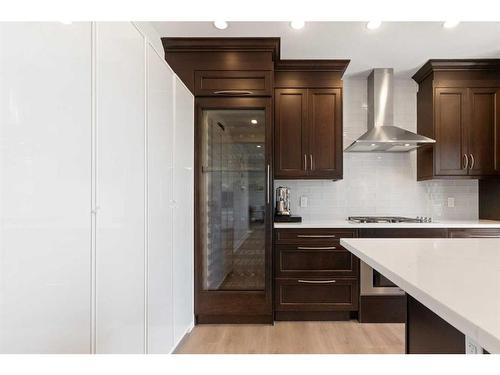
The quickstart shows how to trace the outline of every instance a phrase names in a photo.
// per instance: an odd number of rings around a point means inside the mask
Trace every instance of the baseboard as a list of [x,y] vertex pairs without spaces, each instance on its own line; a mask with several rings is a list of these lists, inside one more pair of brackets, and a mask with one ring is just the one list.
[[406,320],[406,295],[372,295],[368,296],[360,296],[359,317],[359,321],[362,323],[404,323]]
[[196,316],[196,324],[273,324],[274,320],[272,315],[227,315],[204,315],[200,314]]
[[177,350],[180,348],[187,338],[193,329],[194,327],[194,321],[192,321],[185,331],[184,333],[173,347],[169,354],[176,354]]
[[350,311],[275,311],[275,320],[278,321],[345,321],[350,320],[352,315]]

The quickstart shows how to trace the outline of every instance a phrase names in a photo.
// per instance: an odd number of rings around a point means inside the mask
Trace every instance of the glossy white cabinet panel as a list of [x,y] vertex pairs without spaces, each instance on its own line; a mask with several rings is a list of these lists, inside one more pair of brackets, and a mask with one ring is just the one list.
[[116,22],[112,23],[97,23],[96,73],[97,78],[97,180],[96,283],[96,353],[144,353],[145,349],[145,75],[145,46],[143,38],[131,23]]
[[193,260],[194,253],[193,208],[193,199],[194,193],[193,189],[194,143],[194,101],[192,95],[176,76],[175,86],[174,165],[174,203],[173,248],[174,252],[173,259],[174,315],[174,344],[178,342],[193,323],[193,271],[194,267]]
[[68,25],[57,23],[0,23],[0,353],[90,353],[91,283],[90,213],[91,163],[91,23],[75,23]]
[[148,334],[149,340],[148,353],[169,353],[173,345],[173,316],[172,259],[173,191],[173,110],[174,106],[173,87],[173,73],[167,65],[163,58],[158,55],[152,47],[148,44],[148,135],[148,256]]

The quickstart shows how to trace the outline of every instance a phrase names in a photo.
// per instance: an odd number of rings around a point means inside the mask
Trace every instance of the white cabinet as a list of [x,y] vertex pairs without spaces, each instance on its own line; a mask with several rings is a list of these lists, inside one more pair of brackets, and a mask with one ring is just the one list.
[[193,96],[176,76],[175,83],[174,158],[174,206],[173,239],[173,280],[174,292],[173,296],[174,310],[174,341],[176,345],[193,323],[194,310],[193,303],[193,277],[194,267],[193,262],[194,252],[193,241],[194,237],[193,222],[194,193],[193,189],[194,183],[194,105]]
[[172,248],[173,202],[173,142],[174,120],[174,99],[173,90],[174,74],[162,59],[148,43],[147,49],[148,73],[148,84],[147,107],[148,119],[147,123],[148,177],[148,291],[148,353],[168,353],[173,348],[173,290],[172,277],[173,259]]
[[96,30],[97,146],[97,196],[96,243],[96,353],[144,353],[145,349],[145,173],[145,40],[130,23],[97,23]]
[[91,179],[91,23],[75,23],[68,25],[57,23],[0,23],[0,353],[90,353],[91,335],[90,325],[91,309],[90,193]]

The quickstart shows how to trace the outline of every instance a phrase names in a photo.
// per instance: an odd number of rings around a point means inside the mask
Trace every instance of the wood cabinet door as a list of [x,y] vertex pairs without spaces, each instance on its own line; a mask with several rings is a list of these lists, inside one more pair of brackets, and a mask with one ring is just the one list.
[[309,148],[307,157],[308,167],[308,175],[313,178],[336,179],[342,178],[342,109],[341,88],[334,89],[308,89],[308,131],[307,135]]
[[[435,88],[435,119],[434,117],[436,138],[435,153],[435,174],[439,176],[455,176],[468,174],[467,162],[468,154],[466,157],[467,151],[466,133],[467,117],[467,88]],[[470,159],[468,164],[470,165]]]
[[307,120],[307,100],[306,89],[277,89],[275,92],[275,178],[303,178],[307,176],[307,166],[308,160],[305,129]]
[[474,176],[485,175],[496,175],[500,174],[500,89],[494,88],[471,88],[469,93],[470,120],[467,127],[468,152],[469,158],[469,174]]

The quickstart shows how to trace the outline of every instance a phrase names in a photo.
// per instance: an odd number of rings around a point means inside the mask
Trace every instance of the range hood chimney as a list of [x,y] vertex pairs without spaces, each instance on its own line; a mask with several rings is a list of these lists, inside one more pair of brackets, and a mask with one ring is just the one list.
[[379,68],[373,70],[368,77],[368,131],[365,133],[344,150],[347,152],[408,152],[422,145],[436,143],[433,139],[423,136],[417,134],[395,126],[393,120],[393,68]]

